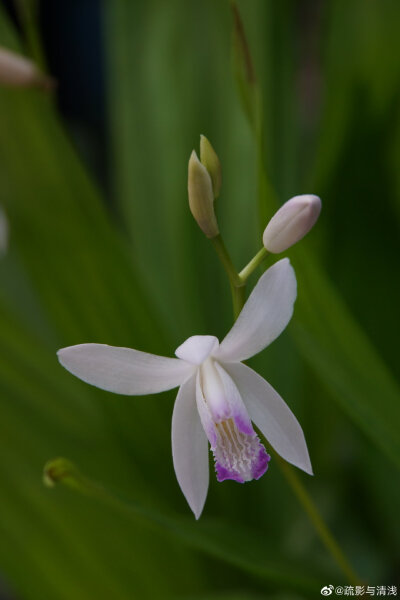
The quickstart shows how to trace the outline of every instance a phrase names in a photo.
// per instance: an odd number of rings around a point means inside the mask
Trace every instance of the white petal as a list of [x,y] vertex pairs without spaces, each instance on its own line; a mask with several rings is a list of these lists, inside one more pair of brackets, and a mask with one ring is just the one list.
[[180,387],[174,407],[172,419],[172,448],[174,468],[178,482],[187,501],[196,518],[199,518],[203,509],[207,494],[209,479],[208,448],[208,441],[201,423],[196,404],[196,379],[194,375]]
[[302,429],[296,418],[284,401],[268,382],[250,368],[240,363],[224,364],[225,370],[231,375],[237,386],[248,411],[250,417],[277,453],[287,461],[309,474],[313,475],[307,446]]
[[247,435],[253,435],[254,433],[249,416],[235,383],[225,370],[215,361],[209,359],[202,365],[198,371],[196,382],[196,395],[197,407],[204,430],[207,436],[212,448],[214,448],[217,442],[217,429],[216,425],[226,421],[233,420],[239,431]]
[[216,433],[215,422],[209,407],[206,401],[201,387],[200,378],[200,372],[198,370],[196,378],[196,402],[197,408],[202,425],[204,431],[212,447],[216,445],[217,440]]
[[177,357],[196,365],[200,365],[212,352],[216,350],[219,344],[217,337],[206,335],[196,335],[190,337],[177,348],[175,352]]
[[296,280],[294,272],[288,259],[284,258],[276,263],[263,274],[248,299],[232,328],[213,355],[219,360],[229,362],[242,361],[258,353],[280,335],[287,325],[293,313],[293,305],[296,298]]
[[227,396],[224,385],[216,367],[217,362],[209,358],[200,366],[199,371],[201,387],[203,395],[214,421],[217,422],[231,417],[231,409],[229,399]]
[[64,348],[58,351],[58,357],[61,364],[74,375],[86,382],[102,389],[116,393],[130,395],[142,395],[156,393],[174,388],[182,384],[195,370],[193,366],[179,359],[163,357],[138,351],[133,349],[89,343]]

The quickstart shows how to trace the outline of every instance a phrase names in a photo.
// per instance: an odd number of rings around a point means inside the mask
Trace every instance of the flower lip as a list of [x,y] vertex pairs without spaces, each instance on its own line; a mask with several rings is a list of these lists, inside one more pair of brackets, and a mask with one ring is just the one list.
[[216,351],[219,346],[219,341],[215,336],[203,335],[196,335],[190,337],[176,349],[175,354],[177,357],[190,363],[197,365],[201,365],[207,358],[209,356]]

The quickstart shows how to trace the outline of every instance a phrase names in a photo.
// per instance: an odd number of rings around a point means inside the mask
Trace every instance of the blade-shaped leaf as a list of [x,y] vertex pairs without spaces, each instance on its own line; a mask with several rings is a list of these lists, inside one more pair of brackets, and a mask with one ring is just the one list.
[[44,479],[47,484],[52,486],[58,483],[63,483],[74,490],[101,500],[132,515],[139,515],[154,524],[174,535],[190,546],[256,574],[265,579],[282,584],[284,582],[286,587],[300,589],[304,592],[312,592],[318,584],[312,577],[306,577],[294,566],[284,565],[266,556],[266,548],[258,533],[247,529],[234,530],[231,526],[220,519],[216,521],[203,518],[199,523],[191,519],[178,518],[160,514],[143,506],[136,502],[130,501],[115,493],[110,491],[82,475],[72,462],[62,458],[47,462],[44,469]]

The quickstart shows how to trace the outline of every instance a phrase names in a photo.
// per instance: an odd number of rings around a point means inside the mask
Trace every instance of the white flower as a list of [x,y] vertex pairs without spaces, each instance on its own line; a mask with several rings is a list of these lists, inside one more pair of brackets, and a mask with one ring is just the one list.
[[179,484],[196,518],[201,514],[207,494],[209,477],[208,454],[208,441],[214,454],[217,480],[230,479],[241,482],[260,478],[268,468],[269,457],[252,426],[252,420],[277,453],[289,462],[310,474],[312,469],[302,429],[292,412],[276,391],[259,375],[241,362],[259,352],[273,341],[286,327],[292,315],[296,292],[296,277],[287,258],[277,262],[263,274],[247,301],[231,330],[219,345],[217,337],[198,335],[188,338],[176,351],[177,358],[166,358],[130,349],[98,344],[83,344],[62,349],[57,353],[61,364],[72,373],[88,383],[112,392],[131,395],[153,394],[180,386],[173,411],[172,424],[172,447],[174,467]]

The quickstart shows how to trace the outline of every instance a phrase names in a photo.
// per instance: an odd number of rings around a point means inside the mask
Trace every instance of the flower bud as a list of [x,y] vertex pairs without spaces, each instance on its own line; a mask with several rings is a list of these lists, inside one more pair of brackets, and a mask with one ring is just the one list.
[[266,249],[272,253],[279,253],[287,249],[296,243],[306,235],[314,225],[318,218],[321,208],[321,201],[318,196],[305,194],[294,197],[288,201],[277,211],[268,224],[263,235],[263,243]]
[[43,472],[43,482],[46,487],[55,487],[56,484],[62,484],[81,492],[85,494],[93,494],[95,490],[93,484],[82,475],[75,465],[70,461],[61,457],[49,461],[45,464]]
[[188,172],[188,192],[190,209],[199,226],[208,238],[215,238],[219,233],[218,226],[214,210],[214,196],[211,177],[206,167],[200,162],[194,149],[189,159]]
[[69,477],[74,471],[74,467],[72,463],[68,460],[63,458],[58,458],[49,461],[46,463],[43,472],[43,483],[48,487],[53,487],[64,478]]
[[36,65],[32,61],[25,57],[0,46],[0,84],[12,87],[39,87],[46,90],[51,89],[54,85],[53,80],[40,72]]
[[218,157],[214,149],[209,141],[205,136],[201,135],[200,138],[200,159],[201,163],[205,166],[211,177],[214,196],[214,198],[218,198],[220,192],[222,180],[221,169],[221,165]]

